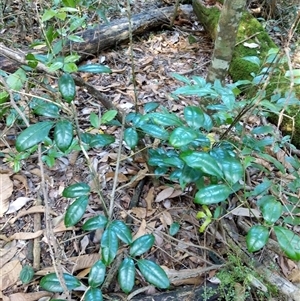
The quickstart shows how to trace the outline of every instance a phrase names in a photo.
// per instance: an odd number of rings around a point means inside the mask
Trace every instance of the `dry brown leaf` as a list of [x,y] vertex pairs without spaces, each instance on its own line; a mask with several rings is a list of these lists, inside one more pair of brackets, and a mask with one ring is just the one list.
[[8,210],[9,206],[9,200],[8,200],[11,195],[13,191],[13,183],[10,178],[10,176],[11,175],[7,174],[0,173],[0,217],[3,217],[3,214]]
[[17,212],[20,209],[25,205],[26,205],[28,201],[32,200],[32,198],[24,197],[18,197],[16,200],[11,203],[10,203],[8,211],[6,211],[6,214],[9,214]]
[[152,210],[152,203],[154,200],[154,187],[151,187],[148,192],[146,197],[145,198],[146,203],[146,207],[148,210]]
[[51,297],[52,295],[52,293],[44,291],[39,291],[41,292],[25,293],[18,293],[10,295],[9,300],[12,301],[33,301],[38,300],[44,297]]
[[0,300],[5,301],[10,301],[9,297],[6,296],[2,294],[1,290],[0,292]]
[[160,219],[161,221],[163,226],[165,227],[163,228],[167,228],[167,226],[169,226],[173,223],[173,219],[171,215],[168,211],[165,211],[161,214]]
[[23,175],[19,174],[14,174],[13,177],[13,179],[18,181],[22,183],[24,188],[25,188],[27,192],[28,189],[28,185],[27,178],[26,179]]
[[19,276],[22,269],[22,267],[19,261],[20,260],[13,260],[3,266],[0,270],[0,291],[2,291],[14,284],[18,281]]
[[145,219],[143,219],[139,228],[137,232],[133,237],[133,240],[135,240],[140,237],[143,236],[143,235],[148,233],[146,227],[147,225]]
[[10,258],[11,260],[17,252],[18,248],[14,247],[10,247],[9,249],[0,249],[0,268],[8,262],[9,262]]
[[174,192],[174,188],[173,187],[169,187],[165,189],[160,192],[157,196],[155,200],[155,202],[160,202],[170,197],[173,193]]
[[291,282],[296,283],[300,283],[300,270],[298,269],[294,269],[291,273],[288,278]]
[[15,233],[11,236],[8,238],[11,240],[25,240],[34,239],[40,236],[44,233],[44,230],[38,230],[40,231],[32,232],[19,232]]
[[237,208],[236,208],[229,212],[232,213],[234,215],[239,216],[254,217],[259,218],[261,215],[259,210],[253,209],[251,209],[239,207]]
[[277,160],[284,165],[286,169],[292,170],[292,165],[288,162],[286,160],[286,155],[285,151],[284,151],[281,149],[279,149],[276,153]]

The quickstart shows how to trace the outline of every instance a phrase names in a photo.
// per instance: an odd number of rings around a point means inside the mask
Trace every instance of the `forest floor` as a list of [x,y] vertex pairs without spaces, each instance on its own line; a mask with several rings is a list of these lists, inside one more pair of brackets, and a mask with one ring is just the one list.
[[[244,247],[245,229],[241,230],[241,223],[251,224],[255,222],[245,207],[234,197],[229,201],[227,214],[207,228],[204,234],[199,233],[200,221],[195,218],[201,208],[193,203],[193,191],[189,188],[182,191],[179,184],[171,184],[168,179],[163,177],[155,184],[143,157],[133,153],[124,145],[117,179],[114,218],[125,219],[128,214],[133,217],[131,226],[135,239],[146,233],[154,233],[155,245],[146,257],[161,265],[169,275],[177,275],[170,279],[173,288],[189,285],[200,286],[212,281],[220,269],[215,266],[227,264],[227,271],[236,271],[231,281],[243,291],[250,289],[243,278],[249,270],[238,256],[234,255],[228,246],[231,242],[228,231],[238,236],[237,240]],[[4,301],[39,300],[43,297],[64,299],[63,295],[53,294],[39,290],[39,278],[54,270],[53,263],[49,250],[49,243],[44,237],[45,222],[43,202],[44,197],[41,191],[41,172],[36,156],[23,160],[20,172],[14,173],[11,163],[6,159],[8,153],[16,153],[14,142],[19,127],[13,126],[8,130],[4,122],[0,123],[0,130],[6,133],[6,137],[0,136],[0,163],[0,190],[2,200],[8,200],[10,206],[7,212],[3,201],[0,205],[0,281],[2,282],[0,296]],[[175,26],[172,30],[165,28],[134,37],[133,48],[137,95],[137,106],[142,110],[144,103],[158,102],[169,111],[180,115],[186,105],[198,105],[196,97],[172,97],[172,92],[181,85],[171,74],[175,73],[186,76],[195,75],[205,77],[213,50],[213,44],[194,15],[180,21],[180,26]],[[85,233],[79,226],[66,229],[63,223],[63,218],[69,203],[62,195],[63,188],[78,182],[84,182],[93,187],[93,179],[84,156],[73,151],[69,156],[58,158],[54,167],[45,169],[45,174],[53,227],[60,254],[59,260],[66,271],[78,276],[85,283],[90,267],[99,257],[99,243],[102,232]],[[102,53],[88,62],[105,64],[113,70],[112,74],[85,75],[84,79],[110,98],[116,107],[126,112],[135,111],[135,94],[132,82],[132,64],[129,46],[125,43]],[[5,24],[1,39],[12,47],[21,48],[41,37],[35,7],[22,1],[12,3],[5,12]],[[89,149],[88,154],[90,163],[97,172],[104,198],[109,200],[112,189],[118,155],[120,128],[112,126],[101,126],[101,132],[115,135],[116,143],[99,150]],[[264,258],[280,276],[295,283],[300,282],[300,265],[267,249],[252,256],[259,262]],[[88,131],[90,127],[89,118],[90,113],[103,114],[105,109],[83,89],[79,88],[75,103],[81,129]],[[262,182],[265,177],[275,179],[279,173],[275,166],[258,157],[256,163],[265,166],[265,172],[252,169],[247,172],[247,184],[250,188]],[[84,220],[103,212],[100,200],[96,193],[92,193]],[[24,264],[34,265],[35,277],[29,284],[23,285],[18,277]],[[154,2],[139,0],[132,7],[132,14],[156,8]],[[157,292],[152,286],[148,287],[140,275],[134,289],[142,288],[145,295]],[[116,18],[126,15],[126,10],[116,4],[107,17]],[[248,131],[264,122],[256,116],[247,116]],[[250,300],[266,300],[270,297],[252,287]],[[169,236],[169,228],[176,221],[181,226],[175,237]],[[121,290],[114,280],[106,293],[115,293]],[[131,201],[138,192],[141,189],[138,203],[132,208]],[[80,300],[83,292],[75,292],[71,300]],[[286,155],[281,153],[275,159],[283,164],[287,164],[282,158]],[[250,200],[249,205],[256,211],[255,200]],[[196,43],[189,43],[191,34],[196,38]],[[292,229],[300,234],[299,224]],[[91,22],[99,22],[95,16],[91,16]],[[30,97],[24,95],[23,101],[28,103]],[[279,176],[287,184],[289,177]],[[240,268],[240,275],[234,268]]]

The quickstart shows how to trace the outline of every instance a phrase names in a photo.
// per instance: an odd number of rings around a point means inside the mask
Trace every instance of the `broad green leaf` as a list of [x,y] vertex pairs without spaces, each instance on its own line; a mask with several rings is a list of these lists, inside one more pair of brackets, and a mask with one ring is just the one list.
[[118,113],[117,110],[110,110],[106,112],[105,112],[101,118],[101,123],[104,124],[105,124],[113,120],[117,114]]
[[67,36],[68,40],[78,43],[82,43],[86,41],[81,37],[76,35],[69,35]]
[[26,72],[22,69],[20,68],[15,72],[9,75],[6,80],[8,86],[13,90],[20,91],[20,90],[26,82],[27,78]]
[[47,21],[54,17],[57,13],[55,10],[49,9],[51,10],[46,10],[42,16],[41,21],[42,19],[42,23],[43,22]]
[[74,100],[76,93],[76,88],[75,83],[73,78],[70,74],[66,73],[65,73],[59,78],[58,82],[59,90],[63,98],[68,103],[69,103]]
[[59,112],[60,108],[56,105],[53,103],[37,98],[33,98],[32,101],[33,101],[31,105],[30,106],[35,114],[43,116],[52,118],[56,118],[59,117]]
[[269,229],[264,226],[260,225],[256,225],[251,227],[247,234],[246,239],[247,249],[248,247],[249,252],[255,252],[259,250],[264,247],[267,243],[269,238]]
[[63,71],[67,73],[77,72],[78,68],[76,64],[74,63],[65,63],[63,66]]
[[135,275],[135,268],[134,261],[130,258],[125,258],[121,264],[119,268],[118,275],[118,282],[123,292],[127,294],[131,291],[134,285]]
[[268,192],[269,188],[271,187],[272,183],[271,181],[267,179],[263,179],[263,182],[257,185],[251,193],[251,196],[257,196],[261,194],[263,194],[267,192]]
[[83,65],[79,67],[78,66],[78,71],[80,72],[97,73],[110,73],[112,72],[111,69],[105,66],[98,64],[86,64],[88,65]]
[[163,269],[155,263],[149,260],[143,259],[141,259],[136,262],[140,271],[147,281],[155,286],[155,287],[163,289],[167,289],[170,285],[170,281],[169,281],[168,277]]
[[215,204],[221,202],[225,201],[228,197],[233,191],[226,185],[222,184],[219,184],[215,185],[210,185],[203,188],[199,189],[200,190],[196,193],[194,202],[198,204],[207,205]]
[[159,126],[150,124],[143,124],[139,126],[143,131],[144,132],[149,135],[155,138],[161,139],[162,140],[166,140],[169,138],[169,134],[168,131]]
[[64,62],[57,61],[59,62],[55,62],[51,64],[50,63],[49,70],[50,72],[54,72],[62,68],[64,64],[62,63]]
[[101,285],[103,282],[105,278],[106,272],[106,267],[104,263],[100,260],[98,260],[98,261],[94,263],[90,270],[88,278],[88,282],[91,287],[95,288]]
[[88,203],[88,196],[84,196],[86,195],[78,197],[67,209],[66,212],[64,219],[64,222],[66,227],[70,227],[74,225],[78,222],[80,221],[86,210]]
[[179,127],[172,131],[172,132],[169,138],[169,142],[173,147],[178,148],[188,145],[188,144],[196,139],[198,135],[196,131],[190,128],[186,127]]
[[113,231],[115,231],[116,234],[119,239],[126,244],[128,244],[132,243],[132,236],[131,231],[127,225],[122,221],[118,220],[116,220],[112,222],[110,226]]
[[107,134],[95,134],[97,135],[93,135],[91,139],[89,144],[91,148],[92,147],[97,148],[106,146],[107,145],[112,144],[115,140],[116,139],[112,136]]
[[163,126],[179,126],[183,125],[183,123],[181,119],[179,117],[172,113],[161,113],[153,112],[145,115],[146,118],[154,122],[155,124]]
[[69,7],[76,8],[76,4],[74,0],[62,0],[62,4],[63,3],[65,7]]
[[[55,293],[62,293],[63,289],[60,284],[59,280],[55,273],[50,273],[43,277],[40,282],[40,287],[41,287],[47,291]],[[68,289],[68,290],[72,290],[81,285],[80,281],[75,277],[69,274],[65,273],[64,272],[63,277],[66,285]]]
[[260,66],[261,63],[259,58],[256,56],[246,56],[242,58],[242,59],[250,62],[258,66]]
[[272,224],[276,222],[281,216],[283,211],[283,208],[280,202],[279,202],[275,200],[271,199],[269,200],[264,202],[260,207],[264,220],[268,223]]
[[86,231],[91,231],[93,230],[105,228],[106,224],[107,224],[108,220],[104,215],[99,215],[89,219],[83,224],[82,229]]
[[186,77],[177,73],[171,73],[171,77],[172,76],[179,81],[180,81],[188,85],[189,85],[191,84],[189,79]]
[[80,18],[76,18],[71,22],[70,27],[70,33],[81,27],[83,24],[84,26],[84,23],[86,19],[86,17],[84,16]]
[[34,268],[33,270],[32,266],[26,265],[22,268],[20,275],[20,279],[23,284],[27,284],[33,279],[34,273]]
[[101,252],[102,260],[107,266],[111,264],[113,261],[117,253],[118,249],[118,238],[114,230],[109,226],[110,227],[107,227],[102,236],[101,241]]
[[99,117],[95,112],[91,112],[89,119],[91,124],[94,128],[99,129],[101,125],[101,121]]
[[131,149],[135,147],[138,143],[138,134],[135,128],[127,128],[124,132],[124,140],[125,142]]
[[54,138],[56,145],[60,151],[64,152],[69,148],[72,143],[73,139],[73,126],[71,122],[67,120],[62,120],[58,122],[57,123],[54,129]]
[[280,226],[274,226],[274,231],[276,235],[278,242],[281,248],[287,256],[289,258],[296,261],[300,261],[300,236],[295,233],[292,231],[287,229]]
[[172,237],[173,236],[177,234],[180,228],[180,224],[177,222],[173,222],[170,226],[169,233]]
[[200,87],[196,85],[191,85],[193,86],[187,86],[181,87],[177,89],[172,93],[175,95],[185,95],[190,96],[188,95],[193,95],[201,97],[205,97],[213,99],[217,98],[219,95],[212,89],[208,87]]
[[179,182],[182,189],[183,189],[183,191],[187,184],[191,183],[195,183],[199,178],[203,176],[203,174],[201,171],[191,168],[185,164],[183,168],[181,168],[181,172],[179,176]]
[[50,130],[52,127],[54,123],[49,121],[43,121],[45,122],[40,122],[30,126],[23,131],[21,133],[17,138],[16,143],[16,148],[18,152],[24,151],[36,145],[45,140],[45,139],[48,135]]
[[146,252],[153,246],[155,238],[154,239],[154,235],[150,234],[146,234],[136,239],[131,245],[129,254],[132,256],[139,256]]
[[55,17],[60,20],[62,21],[66,21],[65,20],[67,16],[66,12],[60,11],[58,11]]
[[185,161],[187,165],[193,168],[199,169],[206,174],[219,177],[220,178],[224,178],[223,173],[217,162],[212,156],[207,153],[203,152],[193,152],[187,151],[189,152],[184,152],[180,155],[181,159]]
[[73,184],[67,187],[63,190],[62,195],[67,198],[75,198],[77,197],[86,195],[90,193],[90,186],[85,183],[81,182],[79,183]]
[[194,106],[184,107],[184,116],[186,121],[189,126],[195,129],[198,129],[203,126],[205,119],[203,111],[198,107]]
[[102,301],[103,299],[102,293],[100,289],[96,288],[89,288],[86,292],[84,297],[84,301]]
[[233,185],[234,184],[240,180],[243,180],[244,176],[244,170],[242,165],[238,159],[231,157],[226,157],[228,158],[223,158],[223,159],[219,161],[219,163],[224,174],[226,181]]
[[155,110],[155,109],[159,107],[159,103],[155,102],[148,102],[150,103],[146,103],[144,106],[144,113],[148,113]]

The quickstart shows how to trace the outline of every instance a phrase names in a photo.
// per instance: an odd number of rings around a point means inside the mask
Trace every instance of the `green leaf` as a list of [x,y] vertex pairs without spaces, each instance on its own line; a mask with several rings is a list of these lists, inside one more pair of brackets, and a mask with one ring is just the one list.
[[76,93],[76,88],[75,83],[73,78],[70,74],[66,73],[65,73],[59,78],[58,82],[59,90],[62,96],[65,100],[68,104],[69,103],[74,100]]
[[[40,282],[40,287],[41,287],[47,291],[55,293],[62,293],[63,289],[60,284],[59,280],[55,273],[50,273],[43,277]],[[80,281],[75,277],[69,274],[64,273],[63,276],[66,285],[68,289],[68,290],[72,290],[81,285]]]
[[155,287],[163,289],[167,289],[170,285],[169,279],[163,269],[155,263],[149,260],[143,259],[141,259],[136,262],[142,274],[148,282],[154,285]]
[[125,142],[131,149],[135,147],[138,143],[138,134],[135,128],[127,128],[124,132],[124,140]]
[[82,229],[86,231],[90,231],[98,229],[102,229],[105,228],[106,224],[107,224],[108,220],[104,215],[99,215],[89,219],[83,224]]
[[150,234],[145,234],[134,241],[131,245],[129,254],[132,256],[139,256],[146,252],[153,246],[155,238],[154,235]]
[[159,107],[159,103],[155,102],[148,102],[150,103],[146,103],[144,106],[144,113],[148,113],[155,110],[155,109]]
[[62,63],[64,62],[58,61],[56,62],[55,62],[51,64],[50,63],[49,70],[50,72],[54,72],[62,68],[64,64]]
[[179,117],[172,113],[162,113],[152,112],[154,113],[149,113],[144,116],[146,117],[155,123],[155,124],[163,126],[179,126],[183,125],[183,123],[181,119]]
[[169,138],[169,134],[168,131],[159,126],[151,124],[143,124],[139,126],[143,131],[144,132],[149,135],[155,138],[156,138],[163,140],[167,140]]
[[95,134],[97,135],[93,135],[89,144],[91,148],[92,147],[97,148],[106,146],[107,145],[112,144],[115,140],[116,139],[112,136],[107,134]]
[[264,247],[267,243],[269,238],[269,229],[264,226],[260,225],[256,225],[252,227],[251,227],[247,234],[246,239],[247,249],[248,247],[249,252],[255,252],[259,250]]
[[300,236],[295,233],[292,231],[287,229],[280,226],[274,226],[274,231],[276,235],[278,242],[281,248],[284,252],[288,258],[289,258],[296,261],[300,261]]
[[33,108],[33,112],[38,115],[44,116],[46,117],[55,118],[59,117],[59,112],[60,108],[56,105],[50,102],[37,98],[33,98],[32,101],[31,107]]
[[76,64],[71,62],[69,63],[65,63],[63,66],[63,71],[67,73],[77,72],[78,68]]
[[219,184],[215,185],[210,185],[203,188],[199,189],[200,190],[196,193],[194,202],[198,204],[207,205],[215,204],[221,202],[225,201],[228,197],[233,192],[227,185],[223,184]]
[[125,258],[121,264],[119,268],[118,275],[118,282],[123,292],[127,294],[131,291],[134,285],[135,275],[135,268],[134,261],[130,258]]
[[265,221],[271,224],[275,223],[281,216],[283,211],[283,207],[282,207],[281,203],[273,199],[268,199],[270,200],[265,201],[260,207],[263,217]]
[[64,219],[64,222],[66,227],[70,227],[74,225],[78,222],[80,221],[86,210],[88,203],[88,196],[84,196],[86,195],[78,197],[67,209],[66,212]]
[[81,37],[76,35],[69,35],[67,36],[68,40],[70,40],[77,43],[82,43],[86,41]]
[[11,88],[13,90],[20,91],[27,79],[27,77],[26,72],[22,69],[20,68],[15,72],[7,77],[6,82],[10,89]]
[[110,73],[112,72],[111,69],[105,66],[98,64],[86,64],[88,65],[83,65],[79,67],[78,66],[78,71],[80,72],[97,73]]
[[169,138],[169,142],[173,147],[178,148],[182,147],[187,145],[196,139],[198,135],[196,131],[187,127],[179,127],[172,131],[172,132]]
[[79,183],[73,184],[69,186],[63,190],[62,195],[67,198],[75,198],[77,197],[86,195],[90,193],[90,186],[85,183],[81,182]]
[[72,143],[73,139],[73,126],[71,122],[67,120],[62,120],[57,123],[54,130],[54,138],[56,145],[60,151],[64,152],[69,148]]
[[113,261],[117,253],[118,249],[118,238],[114,230],[109,226],[110,227],[107,227],[102,236],[101,241],[101,253],[103,262],[107,265],[110,265]]
[[260,66],[261,63],[259,58],[256,56],[246,56],[242,58],[242,59],[250,62],[258,66]]
[[36,145],[45,140],[45,139],[48,135],[50,130],[52,127],[54,123],[49,121],[43,121],[45,122],[40,122],[30,126],[23,131],[17,138],[16,143],[16,147],[17,151],[21,152],[26,150]]
[[230,183],[232,185],[236,183],[240,180],[243,180],[244,174],[244,170],[242,165],[238,159],[232,157],[229,157],[225,158],[221,159],[223,160],[218,161],[224,174],[226,181]]
[[20,279],[23,284],[27,284],[33,279],[34,273],[34,268],[33,270],[32,266],[26,265],[22,268],[20,275]]
[[100,289],[96,288],[89,288],[86,292],[84,297],[84,301],[102,301],[103,299],[102,293]]
[[101,125],[101,121],[99,117],[95,112],[91,112],[89,119],[91,124],[94,128],[99,129]]
[[42,22],[48,21],[49,20],[55,16],[57,12],[55,10],[49,9],[51,10],[46,10],[42,16],[41,21],[42,19]]
[[101,285],[103,282],[105,278],[106,271],[106,267],[104,263],[100,260],[99,260],[93,264],[89,273],[88,282],[91,287],[95,288]]
[[196,152],[186,151],[188,152],[183,152],[180,156],[182,160],[184,160],[186,164],[192,168],[196,168],[199,169],[206,174],[214,176],[221,178],[224,178],[223,173],[217,162],[212,156],[207,153],[201,152]]
[[116,234],[119,239],[126,244],[128,244],[132,243],[132,236],[131,232],[129,228],[124,222],[119,220],[116,220],[112,222],[110,226],[113,231],[115,231]]
[[172,76],[179,81],[180,81],[188,85],[189,85],[191,84],[189,79],[186,77],[177,73],[171,73],[171,77]]
[[175,236],[178,232],[180,228],[180,224],[177,222],[173,222],[170,226],[169,233],[171,236]]
[[113,120],[117,114],[118,113],[117,110],[110,110],[106,112],[105,112],[102,117],[101,119],[101,123],[104,124],[105,124]]
[[205,119],[203,111],[198,107],[194,106],[184,107],[184,116],[186,121],[189,126],[195,129],[198,129],[203,126]]

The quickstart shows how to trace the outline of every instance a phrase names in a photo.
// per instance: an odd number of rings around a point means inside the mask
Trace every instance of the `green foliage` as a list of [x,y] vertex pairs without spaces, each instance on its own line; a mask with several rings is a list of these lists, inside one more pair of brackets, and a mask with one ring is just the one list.
[[20,275],[20,279],[24,285],[25,284],[26,284],[30,282],[33,278],[34,274],[34,270],[31,266],[27,265],[25,265],[22,269]]

